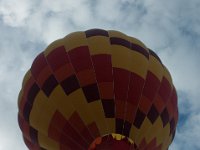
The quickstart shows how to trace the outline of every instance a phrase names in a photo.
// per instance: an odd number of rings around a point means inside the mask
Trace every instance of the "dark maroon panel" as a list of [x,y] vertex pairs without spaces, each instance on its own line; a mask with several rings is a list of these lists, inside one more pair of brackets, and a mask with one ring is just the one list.
[[88,103],[92,102],[96,100],[99,100],[100,98],[98,88],[96,83],[92,84],[91,84],[84,87],[82,87],[82,89],[86,98]]
[[127,137],[129,137],[131,127],[131,123],[127,121],[124,121],[123,134],[124,135]]
[[127,93],[129,85],[130,75],[131,75],[129,71],[123,69],[117,68],[113,68],[114,85],[114,89],[115,97],[116,100],[126,100],[127,98]]
[[119,118],[116,118],[115,121],[116,128],[115,126],[116,131],[115,132],[119,134],[122,134],[123,132],[123,130],[124,120]]
[[115,114],[115,104],[113,99],[102,99],[102,103],[105,115],[106,118],[114,118]]
[[98,29],[93,29],[85,31],[86,37],[89,38],[87,37],[98,36],[104,36],[108,37],[109,36],[107,31],[106,30]]
[[40,53],[35,59],[31,67],[31,72],[35,79],[37,79],[40,73],[47,65],[47,63],[45,57],[43,53]]
[[29,91],[27,96],[27,100],[25,104],[23,112],[25,120],[28,122],[29,122],[29,117],[32,107],[33,104],[36,96],[40,90],[40,89],[36,83],[34,83],[31,87]]
[[149,58],[149,53],[142,47],[136,44],[132,43],[131,42],[121,38],[115,37],[111,37],[110,40],[111,44],[114,45],[119,45],[129,48],[131,50],[133,50],[142,54],[143,55],[147,58]]
[[64,90],[67,95],[68,95],[76,90],[80,88],[79,83],[75,75],[73,75],[69,77],[61,82],[60,84]]
[[164,77],[163,77],[159,91],[159,94],[165,103],[167,102],[169,98],[172,91],[171,85],[170,84],[166,78]]
[[133,125],[134,123],[135,127],[137,127],[139,129],[143,122],[146,116],[145,114],[138,109],[136,115]]
[[32,105],[27,102],[26,103],[24,107],[23,114],[24,119],[28,122],[29,122],[29,117],[32,107]]
[[148,71],[145,83],[144,89],[143,91],[143,95],[147,97],[150,101],[153,101],[158,91],[160,86],[160,82],[156,76],[152,73],[149,71]]
[[167,110],[167,108],[165,108],[161,114],[162,115],[160,115],[163,123],[163,127],[165,127],[165,126],[169,121],[169,114]]
[[29,133],[30,131],[29,135],[30,133],[31,142],[35,144],[39,143],[38,142],[38,131],[33,128],[30,126],[30,128]]
[[128,48],[131,49],[131,43],[128,41],[124,39],[116,37],[111,37],[110,40],[111,44],[114,45],[120,45]]
[[59,47],[50,52],[50,54],[48,54],[46,58],[47,58],[48,63],[51,67],[53,70],[54,71],[55,71],[65,64],[69,63],[69,59],[66,51],[65,50],[64,46],[60,46],[62,47]]
[[86,69],[90,69],[92,68],[92,64],[90,55],[89,50],[87,46],[80,46],[82,47],[78,47],[73,49],[68,52],[69,56],[69,57],[74,68],[76,72],[78,72]]
[[176,133],[176,130],[174,130],[172,134],[172,138],[171,141],[173,141]]
[[162,63],[160,59],[155,52],[150,49],[149,50],[150,55],[154,56],[162,65]]
[[[29,81],[26,81],[26,82],[23,89],[23,94],[20,101],[19,108],[20,106],[19,111],[22,115],[23,114],[23,110],[28,99],[27,100],[27,96],[29,92],[29,91],[35,82],[35,81],[32,76],[27,80]],[[39,87],[37,84],[38,88],[39,88]]]
[[154,105],[152,105],[147,115],[148,119],[150,120],[152,124],[155,122],[159,115],[159,113]]
[[140,96],[141,98],[143,88],[144,86],[145,80],[138,75],[134,73],[131,73],[130,81],[129,85],[128,96],[128,101],[134,105],[137,106],[139,102]]
[[52,75],[50,75],[46,81],[44,83],[42,87],[42,89],[46,95],[48,98],[54,89],[58,84],[58,83],[54,76]]
[[142,47],[134,43],[131,43],[131,49],[138,52],[142,54],[147,58],[149,58],[149,53]]
[[170,134],[172,134],[174,132],[175,128],[175,122],[173,117],[172,120],[170,122]]
[[96,76],[97,81],[100,83],[101,82],[113,82],[112,71],[112,64],[111,55],[103,54],[99,54],[101,55],[96,55],[92,56],[93,65],[95,70]]

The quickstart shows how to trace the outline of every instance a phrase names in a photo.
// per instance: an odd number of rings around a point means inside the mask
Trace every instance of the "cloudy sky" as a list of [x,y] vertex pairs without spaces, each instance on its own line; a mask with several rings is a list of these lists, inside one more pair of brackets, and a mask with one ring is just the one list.
[[86,30],[92,28],[102,28],[107,30],[112,29],[119,30],[127,34],[138,38],[157,53],[172,74],[173,80],[178,92],[179,100],[179,122],[174,143],[170,146],[170,150],[200,150],[200,101],[199,97],[200,89],[200,80],[199,76],[200,72],[199,62],[200,58],[200,0],[56,0],[0,0],[0,94],[0,150],[27,150],[21,137],[21,133],[18,126],[17,119],[17,99],[23,77],[25,73],[29,68],[36,55],[45,48],[48,44],[57,39],[62,37],[71,32],[79,30]]

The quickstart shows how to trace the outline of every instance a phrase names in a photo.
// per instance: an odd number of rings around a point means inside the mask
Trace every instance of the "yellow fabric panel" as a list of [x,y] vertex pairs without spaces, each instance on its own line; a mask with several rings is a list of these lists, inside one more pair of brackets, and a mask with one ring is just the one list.
[[148,70],[154,74],[161,82],[162,79],[164,70],[162,64],[154,57],[150,55],[149,58],[149,65]]
[[71,50],[72,49],[82,46],[87,46],[87,41],[86,36],[84,32],[75,32],[73,33],[72,33],[63,38],[63,45],[64,45],[67,52]]
[[112,61],[113,67],[126,69],[127,70],[135,73],[139,75],[140,77],[145,78],[146,76],[148,65],[148,60],[142,55],[136,52],[122,46],[116,45],[112,45]]
[[121,139],[125,138],[125,136],[120,134],[116,134],[114,133],[113,132],[112,137],[117,140],[123,140]]
[[125,34],[121,32],[113,30],[108,30],[109,37],[116,37],[121,38],[127,40],[128,40],[128,36]]
[[108,126],[108,129],[110,133],[114,133],[115,131],[115,118],[106,118],[106,122]]
[[168,139],[170,132],[170,124],[168,123],[161,131],[161,129],[156,132],[157,134],[157,143],[158,145],[164,142],[164,139],[165,141],[167,137]]
[[109,38],[104,36],[92,36],[94,37],[87,38],[87,40],[90,52],[91,55],[102,54],[110,54],[110,47],[111,47]]
[[162,147],[162,150],[166,150],[171,143],[172,141],[172,135],[170,135],[165,141]]
[[55,41],[50,44],[44,51],[44,55],[47,56],[50,52],[56,48],[57,48],[63,45],[63,39],[59,39]]
[[145,77],[147,73],[148,63],[148,59],[139,53],[135,52],[136,51],[131,51],[131,53],[130,53],[132,58],[131,59],[130,67],[130,71],[135,73],[144,78]]
[[156,121],[154,123],[148,130],[148,131],[145,135],[145,137],[148,144],[152,139],[156,137],[157,138],[156,134],[154,133],[157,133],[158,130],[162,130],[163,129],[162,125],[163,127],[162,122],[162,121],[160,117],[158,117]]
[[129,138],[134,141],[134,144],[135,142],[138,146],[139,144],[136,139],[137,136],[138,138],[139,133],[139,129],[137,129],[133,124],[131,127]]
[[108,126],[106,119],[104,115],[104,113],[102,105],[100,100],[96,101],[95,101],[88,104],[90,108],[88,109],[90,109],[90,113],[92,113],[94,118],[94,120],[97,125],[97,126],[99,129],[101,135],[104,135],[109,133]]
[[47,109],[44,109],[42,113],[43,113],[41,119],[43,119],[38,121],[43,122],[41,125],[41,128],[46,129],[47,134],[48,132],[49,125],[54,114],[56,110],[56,108],[53,103],[47,103],[46,108]]
[[23,88],[25,86],[26,82],[30,79],[31,75],[31,74],[30,70],[28,70],[25,75],[23,79],[22,86]]
[[[111,134],[114,139],[118,140],[122,140],[126,137],[125,136],[120,134],[114,133]],[[133,140],[127,137],[125,138],[127,138],[129,142],[133,144],[135,142],[131,141]]]
[[112,57],[112,63],[113,67],[122,68],[128,70],[130,70],[130,59],[131,61],[130,50],[127,48],[122,46],[116,45],[112,45],[112,51],[111,49]]
[[77,112],[78,112],[80,116],[87,125],[92,123],[94,120],[93,113],[92,115],[90,111],[91,109],[88,104],[83,93],[82,89],[79,89],[75,91],[66,97],[66,100],[70,101],[68,102],[72,104],[73,104],[74,107]]
[[59,147],[59,143],[58,143],[54,140],[39,132],[38,133],[38,139],[39,145],[43,148],[50,150],[56,150],[57,149],[58,150],[60,146]]
[[148,131],[152,125],[151,123],[147,117],[146,116],[143,122],[141,127],[140,128],[138,132],[139,132],[138,136],[136,137],[137,141],[137,143],[140,143],[143,139],[144,137],[145,139],[145,135]]
[[68,99],[68,97],[64,92],[61,86],[59,84],[52,92],[50,96],[48,101],[54,104],[59,111],[59,113],[60,111],[62,115],[66,117],[65,118],[69,119],[72,114],[75,110],[74,105],[71,103],[70,102]]
[[45,106],[48,101],[47,97],[46,97],[42,91],[40,91],[36,97],[33,104],[30,114],[29,119],[30,121],[30,125],[37,129],[37,130],[41,131],[41,130],[45,133],[47,134],[48,129],[42,129],[41,126],[42,122],[40,121],[39,121],[44,113],[43,112],[44,108],[45,110]]
[[48,130],[50,122],[54,113],[55,113],[56,109],[56,108],[53,103],[50,103],[48,99],[41,90],[36,97],[29,117],[30,121],[30,125],[39,131],[45,134],[46,135],[48,135]]

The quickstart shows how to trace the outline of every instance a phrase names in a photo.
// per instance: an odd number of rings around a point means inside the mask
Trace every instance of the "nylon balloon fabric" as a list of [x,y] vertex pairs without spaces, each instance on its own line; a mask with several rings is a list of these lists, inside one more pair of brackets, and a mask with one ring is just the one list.
[[170,74],[159,58],[153,51],[149,49],[139,40],[114,30],[91,29],[91,30],[75,32],[50,44],[47,48],[36,57],[24,78],[18,100],[18,109],[19,107],[18,119],[19,125],[22,132],[24,141],[28,148],[32,150],[98,150],[102,149],[115,150],[167,150],[173,139],[175,134],[178,117],[177,96]]

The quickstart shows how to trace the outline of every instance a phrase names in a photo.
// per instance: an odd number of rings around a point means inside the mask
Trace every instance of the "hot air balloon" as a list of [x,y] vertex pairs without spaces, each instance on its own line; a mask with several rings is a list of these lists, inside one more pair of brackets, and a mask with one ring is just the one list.
[[74,32],[52,43],[42,52],[35,58],[30,69],[26,74],[23,81],[22,86],[18,99],[18,120],[20,128],[22,132],[24,141],[28,148],[32,150],[118,150],[167,150],[174,137],[178,118],[177,95],[169,72],[156,54],[137,39],[113,30],[92,29],[86,31]]

